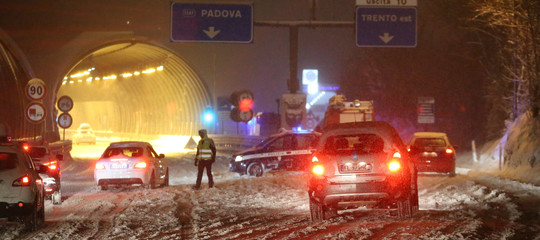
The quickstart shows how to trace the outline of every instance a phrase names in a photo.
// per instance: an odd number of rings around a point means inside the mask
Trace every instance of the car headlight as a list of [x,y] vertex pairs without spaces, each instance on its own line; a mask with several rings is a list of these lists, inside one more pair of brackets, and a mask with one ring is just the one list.
[[242,156],[236,156],[235,158],[235,162],[239,162],[243,160]]

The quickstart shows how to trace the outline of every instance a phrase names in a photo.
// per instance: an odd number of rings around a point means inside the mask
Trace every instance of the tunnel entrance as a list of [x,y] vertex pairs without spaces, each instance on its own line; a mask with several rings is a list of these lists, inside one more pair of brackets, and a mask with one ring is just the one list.
[[211,98],[205,85],[191,67],[182,59],[166,49],[145,43],[137,42],[124,42],[106,46],[90,53],[73,66],[65,76],[57,94],[57,98],[66,95],[71,97],[74,102],[74,106],[70,113],[73,117],[73,126],[68,130],[73,131],[83,123],[89,124],[97,134],[112,134],[123,139],[136,139],[148,135],[182,135],[187,136],[196,135],[198,129],[203,127],[201,117],[205,108],[211,104]]

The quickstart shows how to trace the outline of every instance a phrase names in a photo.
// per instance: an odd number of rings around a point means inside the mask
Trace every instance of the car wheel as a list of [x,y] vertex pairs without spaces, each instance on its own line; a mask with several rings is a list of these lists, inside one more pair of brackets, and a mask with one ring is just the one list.
[[62,202],[61,198],[61,194],[60,190],[56,191],[52,194],[52,201],[53,205],[61,205]]
[[323,208],[321,204],[320,206],[317,202],[310,198],[310,206],[311,220],[316,222],[324,220]]
[[38,209],[37,202],[35,202],[33,208],[30,213],[29,213],[24,217],[25,231],[30,232],[37,230],[38,226],[38,214],[39,216]]
[[162,186],[164,187],[169,186],[169,171],[167,168],[166,174],[163,185]]
[[157,188],[156,182],[155,179],[155,175],[152,171],[152,174],[150,178],[150,182],[149,184],[151,189],[153,189]]
[[253,163],[248,167],[247,171],[248,175],[252,176],[261,177],[263,173],[263,168],[261,164],[259,163]]
[[408,192],[406,197],[402,199],[397,202],[397,217],[401,219],[408,218],[412,217],[412,208],[413,210],[412,203],[412,197],[410,192]]

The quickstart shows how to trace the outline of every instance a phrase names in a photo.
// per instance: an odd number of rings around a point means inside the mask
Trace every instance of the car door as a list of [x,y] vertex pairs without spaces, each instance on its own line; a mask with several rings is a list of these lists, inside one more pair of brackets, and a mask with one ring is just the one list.
[[282,137],[276,137],[273,141],[267,144],[264,148],[264,152],[263,156],[259,161],[263,163],[266,169],[278,169],[282,166],[280,166],[280,162],[281,162],[284,149],[283,150],[284,138]]
[[297,140],[297,147],[292,151],[292,155],[294,159],[293,169],[298,170],[305,170],[307,166],[311,163],[311,156],[315,149],[318,142],[318,136],[311,134],[298,134],[296,138]]

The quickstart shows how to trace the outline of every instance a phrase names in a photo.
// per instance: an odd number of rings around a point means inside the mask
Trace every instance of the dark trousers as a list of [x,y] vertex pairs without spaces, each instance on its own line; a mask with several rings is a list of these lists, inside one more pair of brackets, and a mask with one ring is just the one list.
[[204,169],[206,168],[206,169],[208,180],[209,187],[213,187],[214,184],[213,179],[212,170],[211,172],[212,161],[210,160],[199,160],[198,165],[198,171],[196,183],[196,187],[199,188],[201,184],[202,177]]

